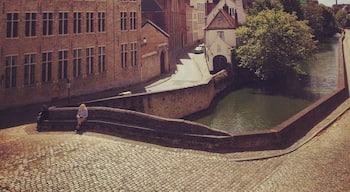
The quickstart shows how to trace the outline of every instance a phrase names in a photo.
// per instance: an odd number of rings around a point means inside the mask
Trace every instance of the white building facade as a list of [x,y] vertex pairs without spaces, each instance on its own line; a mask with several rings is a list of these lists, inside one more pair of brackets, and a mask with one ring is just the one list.
[[227,9],[220,9],[215,16],[207,26],[205,30],[205,38],[206,58],[209,69],[211,73],[216,73],[224,69],[228,68],[232,61],[232,50],[236,48],[237,44],[236,39],[236,32],[235,30],[238,26],[237,22],[227,11]]

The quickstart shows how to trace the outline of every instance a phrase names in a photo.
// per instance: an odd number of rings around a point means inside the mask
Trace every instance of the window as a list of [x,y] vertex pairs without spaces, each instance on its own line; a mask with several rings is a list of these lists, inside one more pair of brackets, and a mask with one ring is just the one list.
[[81,73],[81,49],[74,49],[73,52],[73,76],[75,77],[79,77]]
[[36,13],[26,13],[25,16],[25,37],[37,36],[36,35]]
[[59,15],[59,34],[61,35],[68,34],[68,12],[60,12]]
[[87,74],[89,75],[93,74],[94,57],[94,48],[87,48],[86,51],[86,66]]
[[136,28],[136,19],[137,17],[136,12],[130,12],[130,29],[132,30],[136,30],[137,26]]
[[120,12],[120,30],[123,31],[127,30],[127,13],[125,12]]
[[126,68],[127,66],[127,44],[122,44],[121,47],[121,66],[122,68]]
[[53,13],[43,13],[43,34],[44,36],[53,35]]
[[94,21],[93,23],[93,14],[92,12],[88,12],[87,14],[86,12],[86,31],[87,33],[91,33],[94,32],[93,25]]
[[60,80],[67,79],[68,75],[68,51],[64,50],[65,51],[59,51],[58,54],[58,77]]
[[137,43],[131,43],[131,64],[132,66],[136,66],[137,64]]
[[18,13],[7,13],[6,31],[6,37],[9,38],[13,38],[18,37],[18,21],[19,23]]
[[100,46],[99,48],[98,63],[99,71],[100,73],[105,72],[106,68],[105,67],[105,46]]
[[42,82],[50,82],[52,79],[52,52],[46,52],[42,53]]
[[11,88],[16,87],[17,69],[17,56],[6,56],[5,67],[5,88]]
[[224,31],[218,31],[217,34],[220,38],[224,40]]
[[73,29],[75,34],[81,33],[81,28],[82,20],[81,13],[77,12],[76,12],[74,14],[74,20],[73,25],[74,25]]
[[106,23],[105,18],[105,12],[99,12],[98,15],[98,32],[105,32],[105,21]]
[[34,54],[25,54],[24,57],[24,85],[33,85],[35,80],[35,73],[36,55]]

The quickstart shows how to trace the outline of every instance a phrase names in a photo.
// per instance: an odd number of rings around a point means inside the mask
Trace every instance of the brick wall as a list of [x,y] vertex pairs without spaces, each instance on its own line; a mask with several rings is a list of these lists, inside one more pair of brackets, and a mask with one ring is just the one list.
[[215,96],[226,88],[231,85],[232,81],[225,71],[220,72],[213,79],[206,84],[161,92],[157,92],[145,93],[122,96],[113,97],[84,102],[89,106],[103,106],[117,108],[127,109],[146,113],[163,117],[174,118],[180,118],[208,108]]
[[[68,1],[54,0],[50,1],[42,0],[35,0],[31,1],[23,0],[6,0],[1,1],[0,24],[0,108],[4,108],[19,105],[41,102],[46,102],[52,99],[68,97],[67,78],[58,78],[58,73],[59,51],[63,50],[67,51],[67,77],[70,81],[70,87],[69,91],[71,96],[91,93],[117,87],[124,87],[141,82],[142,39],[141,34],[141,13],[140,8],[141,0],[131,1],[115,1],[111,0],[95,1],[82,0],[80,1]],[[24,84],[24,63],[26,54],[31,54],[35,55],[34,64],[34,82],[28,85]],[[6,71],[6,59],[10,56],[16,57],[16,85],[9,88],[5,86],[8,75]],[[7,28],[7,13],[14,13],[18,14],[18,36],[13,38],[6,38]],[[51,52],[52,56],[51,80],[46,82],[42,81],[43,61],[42,53]],[[36,35],[28,37],[25,36],[26,13],[34,13],[36,16],[35,29]],[[59,14],[64,12],[68,13],[68,33],[63,35],[59,33]],[[52,35],[43,35],[44,13],[52,13]],[[74,59],[73,52],[77,49],[81,49],[80,55],[81,63],[79,76],[75,77],[73,73],[73,65]],[[93,74],[87,74],[87,48],[93,48]],[[74,33],[74,13],[81,13],[81,33],[78,34]],[[100,47],[104,47],[105,63],[105,67],[104,71],[99,71],[99,53]],[[121,64],[121,44],[127,44],[127,63],[124,68]],[[102,33],[98,31],[98,13],[105,13],[105,29]],[[125,10],[127,18],[126,21],[127,30],[123,31],[120,30],[120,12]],[[94,32],[87,32],[87,13],[93,13],[93,24]],[[136,65],[131,65],[131,44],[136,42]],[[131,12],[136,12],[136,30],[130,29],[130,16]],[[153,77],[159,73],[159,68],[152,68],[147,69],[150,77]],[[166,56],[166,65],[168,65],[167,60],[167,48],[161,48]],[[159,51],[159,46],[158,48],[152,51]]]
[[85,102],[88,106],[103,106],[133,110],[159,116],[173,118],[180,118],[198,111],[206,109],[210,104],[215,95],[214,83],[211,81],[210,83],[203,85],[192,87],[174,90],[164,92],[148,93],[137,94],[125,96],[120,96]]
[[146,41],[146,43],[142,43],[142,58],[141,56],[142,63],[140,75],[142,79],[142,81],[146,81],[158,76],[163,73],[169,72],[168,49],[168,39],[169,37],[167,33],[150,21],[147,21],[142,27],[141,33],[142,33],[141,39]]

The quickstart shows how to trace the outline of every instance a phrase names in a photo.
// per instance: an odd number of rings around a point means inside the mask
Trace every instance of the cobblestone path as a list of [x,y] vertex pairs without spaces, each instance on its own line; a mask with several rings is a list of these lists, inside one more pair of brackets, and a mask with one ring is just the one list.
[[350,191],[350,112],[347,112],[331,126],[308,143],[294,152],[279,157],[261,160],[237,162],[231,160],[236,156],[244,153],[219,154],[190,150],[168,148],[94,133],[86,133],[82,135],[77,135],[72,132],[36,132],[35,125],[31,124],[8,129],[0,130],[0,191],[299,191]]

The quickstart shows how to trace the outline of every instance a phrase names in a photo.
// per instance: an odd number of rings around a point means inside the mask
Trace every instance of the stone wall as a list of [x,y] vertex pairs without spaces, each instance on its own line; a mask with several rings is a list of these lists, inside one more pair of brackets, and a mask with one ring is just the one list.
[[[128,110],[111,108],[103,107],[88,107],[88,111],[89,115],[87,124],[93,123],[108,124],[116,124],[128,126],[132,127],[136,130],[138,128],[146,129],[151,130],[159,130],[159,131],[176,133],[187,134],[209,135],[216,136],[229,136],[229,134],[224,132],[215,130],[203,125],[194,122],[188,121],[181,119],[174,119],[166,118]],[[75,119],[78,107],[64,107],[62,108],[50,107],[49,112],[49,117],[48,121],[61,121],[66,123],[67,125],[62,128],[57,126],[58,129],[74,130],[76,123],[76,119]],[[85,127],[90,130],[96,130],[94,126],[85,125]],[[41,130],[46,130],[43,125]]]
[[222,71],[206,84],[161,92],[156,92],[136,94],[106,98],[92,101],[86,101],[87,106],[101,106],[126,109],[169,118],[181,118],[202,110],[207,109],[217,94],[227,88],[231,83],[229,77],[225,71]]

